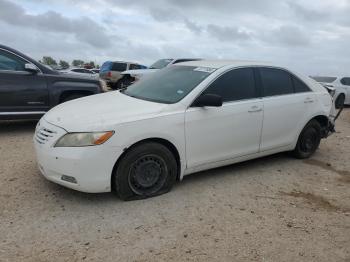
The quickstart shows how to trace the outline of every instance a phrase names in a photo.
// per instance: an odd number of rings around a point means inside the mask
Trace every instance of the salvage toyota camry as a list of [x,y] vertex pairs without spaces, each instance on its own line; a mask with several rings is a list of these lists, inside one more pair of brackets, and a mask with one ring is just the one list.
[[47,179],[72,189],[90,193],[115,191],[123,200],[146,198],[168,192],[176,180],[180,180],[187,174],[231,164],[280,152],[291,151],[298,158],[308,158],[318,149],[321,139],[327,137],[334,127],[330,116],[332,101],[330,95],[322,86],[309,78],[284,68],[270,64],[236,61],[194,61],[171,66],[123,90],[83,98],[62,104],[54,108],[44,115],[37,126],[34,139],[38,165],[41,172]]

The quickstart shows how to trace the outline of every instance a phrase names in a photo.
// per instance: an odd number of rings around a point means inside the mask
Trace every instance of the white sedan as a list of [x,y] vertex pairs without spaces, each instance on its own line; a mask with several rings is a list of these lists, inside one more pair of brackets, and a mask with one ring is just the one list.
[[335,89],[334,96],[334,97],[336,108],[341,108],[344,104],[346,105],[350,105],[350,77],[338,77],[318,76],[312,76],[313,79],[320,83],[327,88]]
[[169,191],[176,180],[180,180],[186,175],[203,170],[214,168],[285,151],[292,151],[297,158],[308,158],[317,150],[321,139],[327,137],[333,129],[333,123],[329,116],[332,106],[332,100],[325,88],[309,78],[283,68],[271,64],[235,61],[194,61],[168,67],[133,85],[127,89],[79,99],[59,105],[44,115],[37,126],[34,139],[39,169],[46,178],[61,185],[84,192],[103,192],[116,191],[120,198],[126,200],[150,197]]

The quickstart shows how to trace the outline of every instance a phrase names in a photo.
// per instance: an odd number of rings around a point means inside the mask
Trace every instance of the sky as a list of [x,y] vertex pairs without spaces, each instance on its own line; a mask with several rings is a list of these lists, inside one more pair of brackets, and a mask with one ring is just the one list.
[[36,59],[46,56],[51,56],[57,60],[63,59],[70,62],[74,59],[81,59],[85,61],[93,61],[100,64],[108,60],[121,60],[137,62],[148,65],[161,58],[188,58],[253,60],[273,62],[279,65],[288,67],[308,75],[350,75],[350,0],[203,0],[44,0],[0,0],[0,43],[17,49]]

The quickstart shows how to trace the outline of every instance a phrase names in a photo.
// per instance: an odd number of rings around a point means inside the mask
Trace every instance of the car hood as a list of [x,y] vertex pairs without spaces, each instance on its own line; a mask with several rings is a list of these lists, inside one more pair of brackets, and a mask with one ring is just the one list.
[[95,75],[91,74],[92,75],[88,74],[78,73],[70,72],[66,72],[62,71],[64,72],[60,72],[60,76],[61,75],[65,77],[77,79],[96,79],[98,78],[98,74]]
[[52,74],[46,75],[50,77],[55,77],[56,79],[63,80],[67,80],[77,82],[83,82],[96,83],[98,82],[98,78],[94,78],[83,76],[77,74],[65,73],[59,72],[56,74]]
[[90,96],[74,100],[58,105],[45,114],[44,118],[47,122],[65,129],[67,132],[81,132],[94,131],[109,130],[119,124],[152,117],[163,111],[168,105],[137,99],[123,94],[118,91]]
[[135,70],[130,70],[122,72],[121,74],[126,75],[124,74],[128,74],[132,76],[136,76],[134,75],[140,76],[153,73],[159,71],[159,69],[139,69]]

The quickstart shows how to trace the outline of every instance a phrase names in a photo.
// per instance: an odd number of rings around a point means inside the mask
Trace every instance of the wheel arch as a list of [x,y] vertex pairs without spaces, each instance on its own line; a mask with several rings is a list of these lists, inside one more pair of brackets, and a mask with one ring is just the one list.
[[313,120],[315,120],[319,122],[322,128],[327,127],[329,123],[329,118],[327,116],[323,115],[318,115],[314,117],[309,121],[308,122],[308,123]]
[[326,130],[328,126],[329,122],[329,117],[324,114],[320,114],[322,113],[318,114],[317,114],[312,117],[307,122],[302,125],[300,130],[298,131],[297,136],[294,143],[294,148],[296,145],[298,140],[301,133],[307,124],[312,121],[315,120],[321,125],[322,130]]
[[153,138],[148,138],[140,140],[139,141],[134,143],[128,147],[124,149],[124,151],[119,157],[116,161],[112,170],[111,179],[111,187],[112,191],[115,191],[115,185],[114,181],[115,177],[113,174],[114,174],[120,162],[124,157],[126,153],[133,149],[135,147],[143,143],[152,142],[158,143],[165,146],[166,147],[171,151],[174,156],[177,163],[177,175],[176,180],[181,180],[181,161],[180,154],[177,148],[173,143],[166,139],[157,137],[151,137]]

